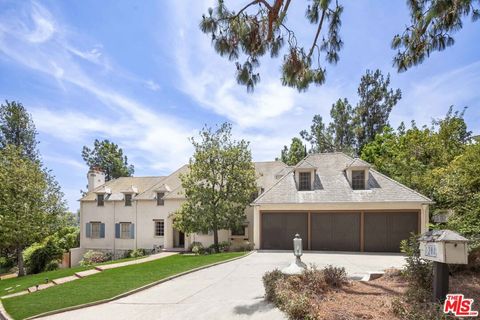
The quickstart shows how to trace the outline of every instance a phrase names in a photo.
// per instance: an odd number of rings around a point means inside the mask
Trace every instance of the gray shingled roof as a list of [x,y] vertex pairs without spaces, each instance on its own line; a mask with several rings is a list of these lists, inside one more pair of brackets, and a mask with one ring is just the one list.
[[[261,187],[265,190],[271,187],[277,180],[275,177],[275,173],[279,172],[287,166],[282,161],[267,161],[265,162],[254,162],[256,174],[257,180],[256,178],[257,185]],[[175,189],[164,197],[164,199],[184,199],[184,193],[182,188],[180,184],[179,187]]]
[[129,192],[132,188],[136,188],[137,192],[141,193],[155,185],[161,182],[166,177],[162,176],[156,176],[152,177],[121,177],[107,182],[103,185],[98,187],[91,192],[88,192],[85,196],[80,199],[80,201],[96,201],[96,192],[101,191],[108,189],[110,193],[105,196],[106,201],[120,200],[124,200],[124,192]]
[[412,202],[431,203],[430,199],[372,169],[369,169],[368,190],[353,190],[350,185],[346,177],[345,168],[352,163],[354,159],[342,153],[324,153],[320,154],[313,154],[304,159],[317,168],[314,184],[314,190],[310,191],[298,191],[294,179],[294,172],[293,170],[284,176],[275,184],[254,201],[254,204],[308,203],[363,202]]
[[353,168],[358,167],[371,167],[371,165],[365,161],[359,158],[354,158],[352,162],[347,166],[347,168],[349,167]]

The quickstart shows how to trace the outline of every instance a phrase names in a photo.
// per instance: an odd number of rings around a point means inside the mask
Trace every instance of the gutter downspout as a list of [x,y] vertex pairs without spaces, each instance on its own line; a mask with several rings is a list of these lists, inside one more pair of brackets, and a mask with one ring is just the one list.
[[137,250],[138,242],[138,210],[138,202],[139,201],[135,200],[135,250]]
[[115,201],[113,201],[113,219],[114,221],[113,226],[114,230],[113,235],[113,260],[116,260],[116,226],[116,222],[115,205]]

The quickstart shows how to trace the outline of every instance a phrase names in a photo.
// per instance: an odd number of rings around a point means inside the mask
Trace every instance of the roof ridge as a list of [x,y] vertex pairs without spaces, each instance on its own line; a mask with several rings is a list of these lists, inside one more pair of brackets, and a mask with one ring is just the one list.
[[138,196],[139,196],[149,191],[150,191],[159,184],[163,182],[167,179],[172,176],[186,166],[188,166],[188,164],[183,164],[185,165],[182,165],[177,169],[170,174],[166,176],[163,176],[163,179],[159,181],[153,185],[149,188],[144,190],[143,192],[138,194]]

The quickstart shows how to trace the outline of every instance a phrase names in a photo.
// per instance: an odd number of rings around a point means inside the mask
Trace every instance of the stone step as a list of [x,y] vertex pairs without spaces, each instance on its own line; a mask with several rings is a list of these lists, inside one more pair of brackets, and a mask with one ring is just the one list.
[[102,271],[95,269],[90,269],[88,270],[87,270],[75,273],[75,276],[79,277],[77,278],[82,278],[95,274],[99,273]]
[[46,289],[55,285],[53,282],[48,282],[50,283],[41,284],[37,286],[33,286],[28,288],[28,292],[32,293],[33,292],[42,290]]
[[24,295],[29,293],[29,291],[27,290],[23,290],[25,291],[22,291],[15,293],[7,295],[1,297],[1,299],[5,299],[18,296]]
[[73,281],[79,279],[81,279],[75,275],[71,275],[73,276],[69,276],[52,280],[53,283],[57,285]]

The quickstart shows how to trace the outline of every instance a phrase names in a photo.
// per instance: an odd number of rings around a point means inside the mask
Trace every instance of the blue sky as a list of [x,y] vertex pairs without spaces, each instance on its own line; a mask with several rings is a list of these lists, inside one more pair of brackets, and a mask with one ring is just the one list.
[[[199,20],[213,1],[46,1],[0,1],[0,99],[21,101],[31,113],[39,132],[40,150],[46,165],[53,171],[61,185],[71,210],[78,209],[79,190],[85,188],[87,168],[81,157],[82,145],[92,145],[94,139],[111,139],[122,147],[135,167],[135,175],[165,175],[187,162],[193,150],[187,138],[196,134],[205,124],[212,125],[226,121],[233,123],[235,137],[250,140],[254,158],[258,161],[274,159],[285,144],[302,129],[309,127],[313,115],[318,113],[328,120],[331,104],[339,98],[347,97],[355,105],[357,84],[365,70],[378,68],[391,75],[392,87],[402,89],[403,98],[393,110],[390,119],[392,126],[414,119],[418,124],[430,124],[432,118],[442,117],[452,104],[458,109],[469,106],[465,117],[471,131],[480,134],[480,25],[468,21],[456,36],[456,45],[441,53],[435,53],[420,66],[401,74],[396,72],[391,63],[394,51],[390,49],[390,41],[409,21],[405,1],[345,1],[341,36],[345,43],[337,66],[327,66],[327,83],[301,94],[292,89],[282,87],[279,80],[279,58],[275,60],[263,59],[260,71],[262,80],[252,95],[234,81],[234,65],[216,54],[210,44],[210,39],[198,30]],[[310,46],[315,29],[304,20],[305,1],[296,1],[292,4],[288,23],[296,30],[300,42]],[[247,1],[226,1],[239,8]]]

